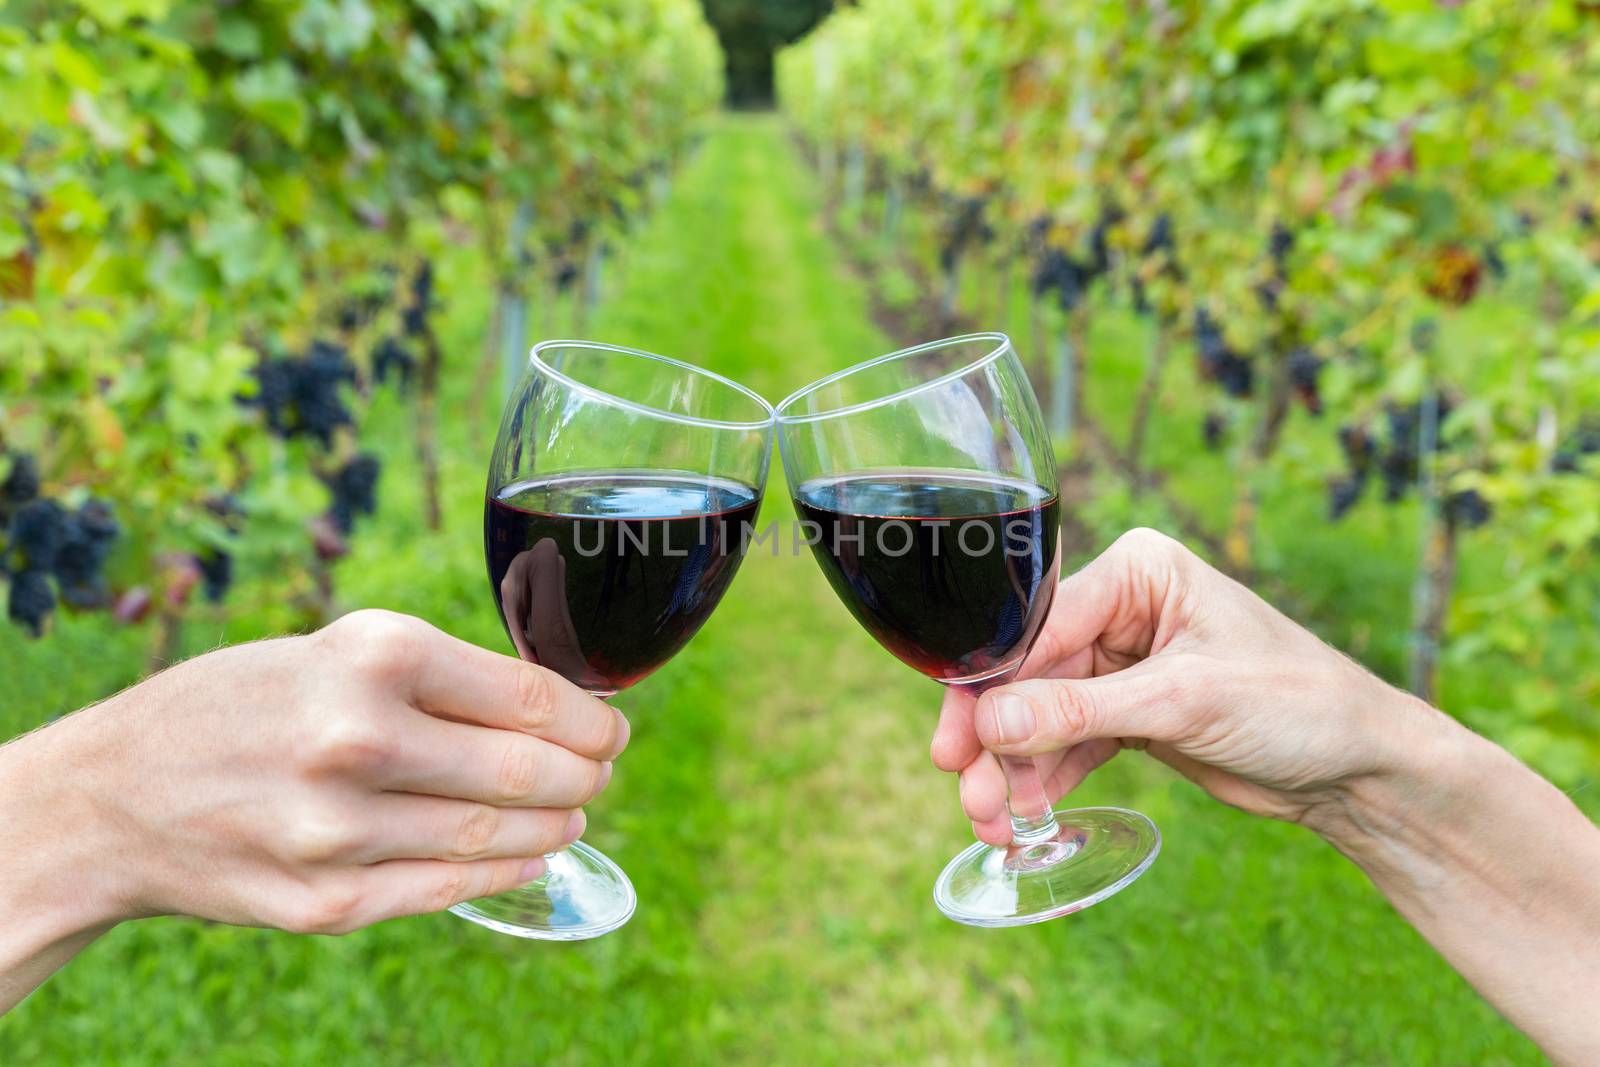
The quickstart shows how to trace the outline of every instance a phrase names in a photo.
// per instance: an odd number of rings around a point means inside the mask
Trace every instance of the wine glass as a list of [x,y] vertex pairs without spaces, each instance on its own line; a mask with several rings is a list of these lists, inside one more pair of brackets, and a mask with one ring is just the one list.
[[[785,399],[776,410],[780,454],[805,535],[828,580],[855,618],[895,657],[940,682],[975,695],[1014,678],[1049,613],[1058,579],[1060,506],[1055,459],[1034,393],[1009,339],[1002,333],[980,333],[927,343],[862,363],[807,386]],[[969,925],[999,927],[1037,922],[1080,910],[1126,887],[1149,867],[1160,848],[1159,830],[1140,813],[1113,807],[1052,811],[1033,758],[1001,757],[1008,784],[1013,843],[1003,849],[976,842],[948,864],[935,885],[935,903],[948,917]]]
[[[640,681],[679,651],[711,614],[741,563],[765,484],[773,430],[773,411],[762,397],[723,377],[680,361],[637,350],[585,341],[546,341],[532,348],[527,367],[507,403],[489,467],[484,521],[485,553],[492,592],[511,643],[522,658],[549,668],[596,696],[606,697]],[[454,913],[502,933],[537,939],[582,941],[623,926],[636,908],[635,890],[618,865],[581,841],[547,857],[548,873],[523,888],[455,906]]]

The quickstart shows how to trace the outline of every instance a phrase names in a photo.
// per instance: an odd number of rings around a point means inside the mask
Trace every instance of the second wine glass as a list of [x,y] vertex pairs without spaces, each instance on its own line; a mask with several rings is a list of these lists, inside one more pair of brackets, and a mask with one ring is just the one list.
[[[892,654],[940,683],[976,694],[1014,679],[1050,612],[1060,566],[1060,504],[1054,453],[1026,374],[1006,335],[988,332],[932,342],[859,364],[797,391],[777,407],[778,440],[791,494],[826,578],[858,621]],[[1148,868],[1159,850],[1160,832],[1141,814],[1113,806],[1053,812],[1034,759],[1001,758],[1010,788],[1012,843],[1002,849],[978,842],[950,861],[935,885],[935,903],[948,917],[974,926],[1009,926],[1042,921],[1085,908],[1128,885]]]

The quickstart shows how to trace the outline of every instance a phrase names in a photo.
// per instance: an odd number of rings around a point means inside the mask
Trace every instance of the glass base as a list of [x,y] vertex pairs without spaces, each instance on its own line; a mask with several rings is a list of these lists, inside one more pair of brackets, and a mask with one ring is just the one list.
[[621,869],[601,852],[579,841],[564,850],[547,856],[548,872],[537,880],[507,893],[462,903],[450,909],[451,913],[498,932],[528,939],[571,941],[592,939],[621,927],[632,917],[638,900],[633,886]]
[[1153,822],[1140,813],[1112,806],[1055,811],[1060,831],[1044,840],[1001,848],[979,842],[966,849],[947,865],[936,882],[934,899],[941,912],[957,922],[980,927],[1005,927],[1037,923],[1076,912],[1103,900],[1129,885],[1147,870],[1160,851],[1161,834]]

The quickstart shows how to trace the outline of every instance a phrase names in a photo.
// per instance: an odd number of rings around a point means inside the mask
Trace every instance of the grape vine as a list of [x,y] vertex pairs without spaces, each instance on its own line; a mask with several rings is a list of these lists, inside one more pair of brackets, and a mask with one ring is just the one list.
[[[1183,5],[1021,0],[949,5],[933,0],[866,0],[837,14],[778,58],[779,98],[818,160],[862,155],[898,220],[908,206],[933,218],[925,231],[951,233],[951,212],[979,197],[998,247],[1024,249],[1035,318],[1048,326],[1035,357],[1051,361],[1049,408],[1066,416],[1097,410],[1088,389],[1089,318],[1134,314],[1152,340],[1121,468],[1140,480],[1146,429],[1173,349],[1192,350],[1199,378],[1217,390],[1198,426],[1201,444],[1231,455],[1235,501],[1217,545],[1240,573],[1258,567],[1257,528],[1264,486],[1298,478],[1324,493],[1333,520],[1381,502],[1417,514],[1412,684],[1433,694],[1438,650],[1451,630],[1461,657],[1495,654],[1557,674],[1558,642],[1528,636],[1516,619],[1541,619],[1548,633],[1579,626],[1600,592],[1570,581],[1600,549],[1600,418],[1600,49],[1589,8],[1572,0],[1286,4],[1232,0]],[[1492,590],[1456,591],[1457,538],[1490,527],[1513,579]],[[1321,429],[1338,459],[1319,469],[1278,449],[1293,419],[1308,419],[1296,442]],[[1082,419],[1066,418],[1055,429],[1072,452],[1084,450]]]
[[[348,538],[377,506],[380,462],[358,433],[372,387],[393,384],[413,407],[426,520],[439,525],[434,414],[442,365],[454,358],[435,323],[449,296],[433,266],[443,252],[463,244],[487,250],[496,285],[512,288],[574,229],[587,227],[585,255],[645,206],[641,175],[663,174],[690,149],[697,124],[720,97],[720,55],[694,0],[565,0],[509,6],[494,0],[418,5],[405,0],[295,0],[277,5],[19,0],[0,12],[0,93],[10,105],[0,115],[0,520],[9,615],[28,632],[43,633],[55,608],[111,608],[122,622],[159,619],[156,660],[195,601],[225,602],[241,571],[279,575],[286,588],[313,585],[308,622],[331,607],[329,562],[348,552]],[[501,240],[519,211],[531,220],[514,248]]]

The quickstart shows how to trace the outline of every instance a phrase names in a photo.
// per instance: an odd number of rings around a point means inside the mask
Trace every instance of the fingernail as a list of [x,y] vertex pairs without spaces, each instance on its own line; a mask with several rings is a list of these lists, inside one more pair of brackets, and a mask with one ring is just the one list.
[[599,782],[599,788],[603,790],[609,783],[612,777],[613,771],[613,763],[610,761],[604,761],[602,765]]
[[564,834],[564,843],[570,844],[578,840],[582,835],[586,826],[586,815],[581,809],[573,811],[568,820]]
[[532,881],[543,876],[547,871],[548,867],[544,857],[537,857],[526,861],[519,873],[519,879],[524,883]]
[[1000,744],[1012,744],[1028,739],[1035,732],[1036,720],[1031,704],[1019,696],[999,695],[992,698],[992,706],[997,739]]

